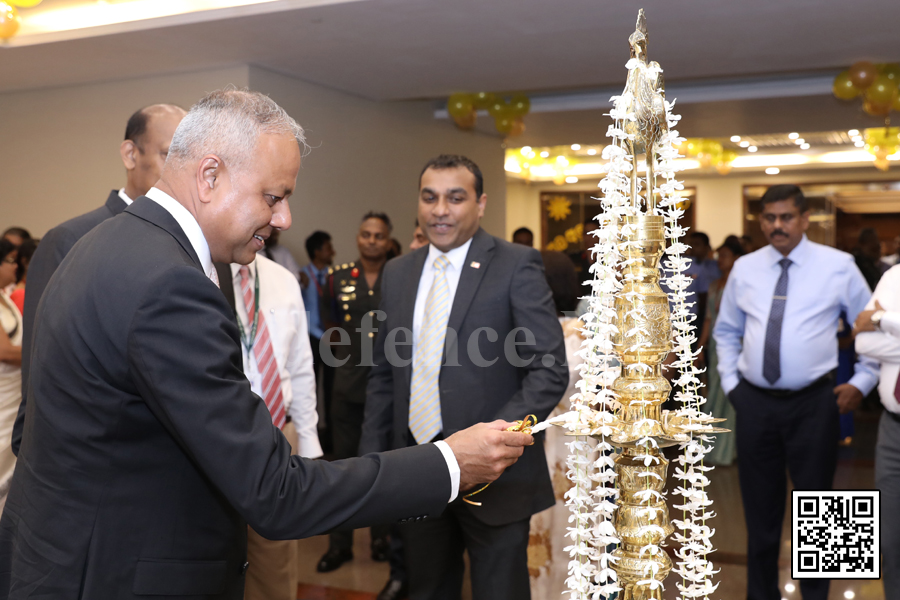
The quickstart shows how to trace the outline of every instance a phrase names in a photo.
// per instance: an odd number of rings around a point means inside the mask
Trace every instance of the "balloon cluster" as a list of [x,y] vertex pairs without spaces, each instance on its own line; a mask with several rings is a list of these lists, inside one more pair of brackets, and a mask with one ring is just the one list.
[[0,0],[0,40],[7,40],[13,37],[17,33],[21,23],[21,19],[18,13],[17,7],[24,8],[29,8],[37,5],[43,0]]
[[900,82],[900,63],[873,64],[867,61],[860,61],[838,75],[835,79],[833,85],[833,92],[836,97],[843,100],[850,100],[862,96],[863,104],[863,109],[867,114],[878,117],[887,117],[891,111],[900,111],[900,92],[897,87]]
[[722,144],[714,140],[698,138],[687,138],[678,148],[681,153],[690,158],[696,158],[703,168],[714,166],[719,173],[723,175],[728,174],[731,170],[731,165],[738,156],[737,152],[723,148]]
[[520,135],[525,131],[523,117],[530,111],[530,101],[527,96],[520,94],[515,95],[507,99],[490,92],[480,92],[472,94],[456,93],[450,96],[447,107],[448,112],[458,127],[464,130],[470,130],[474,128],[478,110],[486,110],[494,119],[497,132],[512,137]]
[[888,156],[897,153],[900,148],[900,128],[896,127],[886,127],[882,128],[873,128],[864,130],[864,137],[866,144],[866,149],[875,156],[875,167],[882,171],[888,171],[889,165]]

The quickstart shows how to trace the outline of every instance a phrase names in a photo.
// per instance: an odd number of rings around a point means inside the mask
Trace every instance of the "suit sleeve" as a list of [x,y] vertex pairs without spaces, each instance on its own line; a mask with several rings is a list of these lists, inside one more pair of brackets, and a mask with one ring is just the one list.
[[265,404],[253,394],[240,369],[241,357],[236,328],[221,292],[193,266],[174,267],[152,282],[133,317],[127,344],[129,369],[138,392],[154,414],[191,459],[252,527],[268,539],[290,539],[320,534],[336,528],[353,528],[420,515],[437,515],[445,508],[450,492],[450,476],[440,449],[427,445],[336,462],[314,461],[291,455],[287,441],[273,425]]
[[[359,450],[361,456],[374,452],[380,452],[390,449],[393,427],[393,368],[386,359],[385,346],[387,331],[386,320],[384,326],[380,327],[375,342],[373,353],[373,366],[370,371],[367,386],[364,418]],[[389,299],[391,265],[387,264],[382,275],[380,309],[386,313],[390,310]]]
[[[496,414],[496,418],[511,421],[523,419],[531,413],[540,421],[544,420],[557,405],[567,389],[569,377],[565,354],[565,342],[561,326],[556,314],[551,291],[547,282],[540,253],[533,250],[526,253],[514,270],[509,295],[514,327],[530,330],[534,336],[534,346],[526,346],[530,355],[533,349],[534,357],[527,366],[522,367],[524,374],[521,387]],[[546,367],[543,360],[553,358],[553,364]]]
[[22,362],[21,366],[22,384],[22,398],[12,431],[11,444],[12,451],[17,457],[22,440],[28,392],[32,340],[34,335],[35,317],[40,299],[55,271],[78,239],[76,235],[65,228],[57,227],[49,231],[38,246],[29,266],[23,315]]

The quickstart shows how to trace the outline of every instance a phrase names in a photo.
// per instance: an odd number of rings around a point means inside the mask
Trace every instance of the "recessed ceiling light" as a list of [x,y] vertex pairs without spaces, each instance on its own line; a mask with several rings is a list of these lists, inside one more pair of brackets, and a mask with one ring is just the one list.
[[844,592],[844,596],[847,600],[851,600],[855,598],[855,594],[852,590],[848,590]]
[[741,136],[735,135],[734,135],[730,137],[730,141],[734,143],[740,142],[741,140]]
[[776,175],[780,173],[780,169],[777,167],[770,167],[765,169],[765,173],[769,175]]
[[746,148],[750,146],[750,142],[748,141],[741,141],[739,145],[740,145],[740,147]]
[[580,150],[581,149],[581,145],[576,143],[571,145],[571,150],[576,151]]
[[785,584],[785,591],[789,593],[793,593],[796,589],[794,584],[789,582]]
[[852,129],[848,131],[848,135],[852,137],[854,136],[858,136],[859,134],[859,130],[855,129]]
[[799,133],[795,132],[793,132],[788,135],[789,139],[794,140],[798,139],[799,137]]
[[759,149],[755,146],[750,146],[746,149],[750,152],[755,152]]
[[853,142],[856,142],[863,141],[863,139],[861,135],[856,135],[851,138]]
[[527,156],[526,157],[530,155],[533,149],[529,146],[525,146],[520,149],[520,152],[523,156]]
[[865,143],[861,140],[854,142],[854,145],[857,147],[864,147],[865,145]]
[[579,181],[577,177],[573,176],[569,176],[565,178],[566,183],[573,184],[578,182]]
[[802,143],[800,146],[801,149],[806,150],[810,148],[810,144],[808,143]]
[[587,150],[587,154],[592,156],[597,154],[597,150],[593,148],[591,148]]
[[799,138],[795,140],[796,145],[797,144],[800,145],[806,142],[804,138]]
[[527,169],[530,166],[529,163],[525,162],[522,166]]
[[540,154],[541,157],[545,158],[549,157],[550,154],[549,151],[542,151]]

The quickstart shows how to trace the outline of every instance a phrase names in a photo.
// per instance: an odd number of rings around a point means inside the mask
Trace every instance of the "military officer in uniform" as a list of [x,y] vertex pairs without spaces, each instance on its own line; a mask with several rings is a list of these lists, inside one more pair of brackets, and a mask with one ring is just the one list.
[[[357,457],[365,406],[367,379],[370,371],[377,324],[376,314],[381,298],[380,287],[381,273],[390,249],[392,225],[385,213],[368,212],[363,218],[357,236],[359,259],[330,269],[322,299],[322,321],[327,329],[323,341],[330,340],[332,354],[323,353],[323,361],[334,357],[335,375],[332,393],[332,407],[334,454],[336,459]],[[352,558],[353,531],[341,531],[331,533],[329,548],[317,565],[318,572],[333,571]],[[388,525],[371,527],[373,561],[385,561],[388,557]]]

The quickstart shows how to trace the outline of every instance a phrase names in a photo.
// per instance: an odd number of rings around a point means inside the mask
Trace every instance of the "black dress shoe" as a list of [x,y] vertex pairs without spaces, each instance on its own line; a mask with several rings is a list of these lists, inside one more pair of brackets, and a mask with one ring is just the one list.
[[390,578],[383,589],[378,595],[376,600],[406,600],[408,596],[408,586],[406,581]]
[[371,557],[374,562],[386,562],[389,558],[389,552],[390,552],[388,539],[384,537],[372,540],[371,545]]
[[316,568],[318,572],[328,572],[336,570],[343,564],[353,558],[352,551],[346,551],[334,549],[329,549],[322,557],[318,563]]

